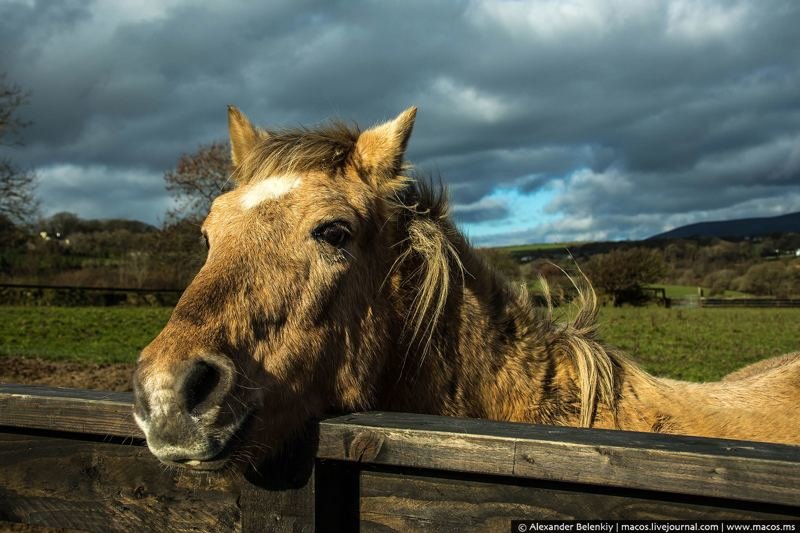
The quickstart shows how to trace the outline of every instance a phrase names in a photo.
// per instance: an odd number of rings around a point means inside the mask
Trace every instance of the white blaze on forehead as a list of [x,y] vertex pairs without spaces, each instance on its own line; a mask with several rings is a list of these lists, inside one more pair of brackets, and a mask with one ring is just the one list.
[[282,176],[271,177],[252,185],[247,189],[241,198],[241,204],[243,208],[250,209],[258,205],[267,200],[274,200],[282,197],[300,185],[301,181],[300,177]]

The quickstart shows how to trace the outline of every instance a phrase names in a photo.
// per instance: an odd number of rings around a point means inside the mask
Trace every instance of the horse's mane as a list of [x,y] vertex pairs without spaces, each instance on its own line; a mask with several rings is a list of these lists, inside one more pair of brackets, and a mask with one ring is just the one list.
[[[412,344],[420,349],[422,358],[429,352],[438,323],[443,318],[450,291],[462,289],[469,273],[466,268],[463,254],[475,252],[467,240],[450,221],[446,187],[433,185],[430,180],[418,177],[409,180],[408,186],[398,194],[394,202],[397,222],[402,228],[398,233],[402,238],[394,245],[401,248],[394,268],[399,270],[406,261],[413,263],[412,278],[404,281],[414,292],[408,319]],[[577,291],[572,303],[574,313],[571,319],[560,321],[555,316],[548,284],[543,278],[541,283],[545,307],[535,306],[525,287],[509,288],[509,292],[516,296],[516,306],[522,311],[515,314],[526,323],[526,329],[541,337],[541,341],[568,356],[574,363],[580,391],[580,426],[591,427],[599,405],[607,407],[614,415],[620,372],[631,372],[646,376],[636,365],[620,354],[607,348],[600,342],[598,332],[598,302],[595,290],[581,270],[577,268],[579,275],[575,277],[563,272]]]
[[406,270],[411,273],[403,280],[413,293],[407,321],[410,326],[409,346],[420,348],[422,359],[430,352],[435,331],[444,312],[452,286],[463,286],[466,272],[459,251],[458,241],[463,238],[450,221],[446,190],[445,186],[434,187],[430,180],[416,176],[411,178],[404,178],[408,185],[396,194],[389,202],[396,223],[400,230],[396,232],[401,238],[393,245],[399,248],[398,256],[393,266],[393,271],[400,271],[410,262],[414,267]]
[[247,157],[234,171],[233,178],[240,183],[246,182],[258,175],[264,176],[299,173],[316,170],[321,170],[333,176],[339,173],[353,155],[356,142],[360,134],[359,127],[339,121],[333,121],[313,129],[302,127],[278,130],[258,130],[260,140]]
[[596,292],[586,277],[580,272],[582,278],[576,279],[564,272],[577,292],[572,302],[576,313],[572,319],[559,324],[554,317],[551,294],[546,280],[540,276],[540,282],[546,304],[545,308],[534,309],[533,314],[544,332],[548,333],[573,361],[577,372],[581,406],[579,424],[583,427],[590,427],[595,416],[598,404],[603,405],[615,413],[615,403],[617,371],[621,365],[628,365],[617,354],[608,350],[599,342],[598,327],[598,309]]

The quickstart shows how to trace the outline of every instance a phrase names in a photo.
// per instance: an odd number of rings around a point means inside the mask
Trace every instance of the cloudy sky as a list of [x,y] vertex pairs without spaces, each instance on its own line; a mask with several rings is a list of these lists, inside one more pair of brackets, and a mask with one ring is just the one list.
[[26,145],[10,153],[19,164],[37,169],[45,213],[69,210],[85,217],[128,217],[158,224],[169,204],[162,177],[182,153],[226,135],[226,104],[236,104],[258,124],[275,127],[318,123],[334,116],[369,125],[391,117],[412,104],[420,108],[408,155],[419,169],[439,175],[449,186],[457,220],[476,244],[642,238],[688,222],[780,214],[800,210],[800,3],[795,0],[712,1],[708,0],[661,1],[569,0],[537,1],[316,1],[202,2],[190,0],[97,0],[28,1],[0,0],[0,72],[32,93],[22,115],[34,124],[25,132]]

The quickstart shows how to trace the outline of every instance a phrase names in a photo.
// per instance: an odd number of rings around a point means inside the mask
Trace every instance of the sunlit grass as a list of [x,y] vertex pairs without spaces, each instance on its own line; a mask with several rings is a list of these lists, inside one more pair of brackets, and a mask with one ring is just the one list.
[[134,362],[141,350],[160,332],[170,315],[172,308],[136,307],[32,307],[0,306],[0,355],[34,356],[52,359],[83,360],[89,362]]
[[800,350],[800,337],[797,332],[800,321],[800,309],[724,308],[711,309],[705,308],[678,309],[625,307],[621,308],[604,307],[600,314],[602,337],[609,343],[625,351],[651,373],[662,376],[695,381],[715,380],[743,366],[768,357]]

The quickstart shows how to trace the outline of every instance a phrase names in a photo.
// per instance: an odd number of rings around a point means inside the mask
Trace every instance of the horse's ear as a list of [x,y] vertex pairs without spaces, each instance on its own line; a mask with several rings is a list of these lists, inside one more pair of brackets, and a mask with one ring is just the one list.
[[374,127],[361,133],[356,143],[356,150],[360,163],[368,173],[377,180],[376,186],[381,189],[390,184],[402,169],[404,153],[414,124],[417,108],[412,106],[400,114],[394,119]]
[[228,105],[228,121],[232,162],[234,167],[239,166],[258,141],[260,136],[258,130],[256,130],[244,114],[239,111],[235,106]]

